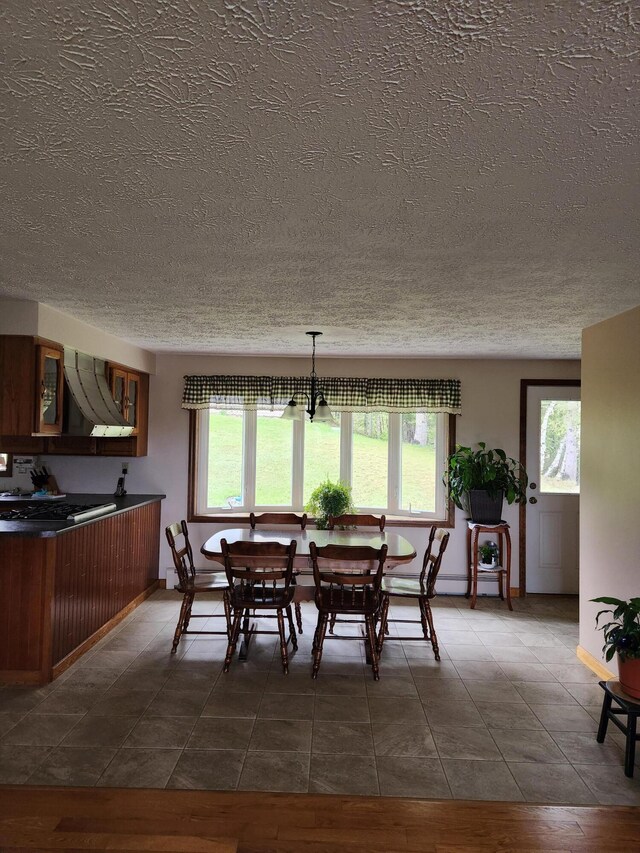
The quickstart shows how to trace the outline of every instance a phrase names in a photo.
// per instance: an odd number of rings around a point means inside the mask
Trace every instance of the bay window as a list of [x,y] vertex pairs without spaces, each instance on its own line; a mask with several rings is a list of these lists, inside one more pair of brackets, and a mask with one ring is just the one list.
[[383,513],[392,518],[443,522],[447,517],[447,498],[442,476],[454,436],[454,414],[459,412],[459,383],[455,380],[409,380],[323,379],[323,388],[334,415],[334,424],[280,418],[292,389],[306,380],[298,377],[188,377],[182,406],[191,410],[191,517],[208,518],[260,511],[302,511],[313,490],[324,480],[343,481],[351,486],[354,505],[361,512]]

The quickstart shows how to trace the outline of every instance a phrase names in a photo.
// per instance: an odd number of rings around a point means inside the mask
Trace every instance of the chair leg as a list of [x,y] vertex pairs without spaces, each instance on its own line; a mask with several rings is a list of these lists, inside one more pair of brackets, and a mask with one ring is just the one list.
[[380,613],[380,623],[377,641],[377,647],[378,655],[381,654],[384,642],[385,636],[388,632],[388,612],[390,604],[389,597],[383,594],[383,598]]
[[437,636],[435,631],[432,613],[428,599],[422,599],[424,609],[428,623],[431,642],[432,647],[436,661],[440,661],[440,656]]
[[230,664],[235,651],[240,632],[242,617],[242,610],[240,609],[234,612],[230,639],[228,645],[227,653],[225,658],[223,670],[225,673],[229,671]]
[[299,634],[303,634],[303,627],[301,610],[301,606],[299,602],[294,602],[294,608],[298,631]]
[[603,744],[607,730],[609,717],[609,713],[612,703],[612,699],[611,695],[605,692],[603,702],[599,726],[596,739],[596,741]]
[[425,600],[419,597],[418,601],[420,613],[421,622],[423,633],[424,639],[429,642],[431,637],[427,613],[424,604]]
[[318,611],[318,617],[312,643],[312,657],[314,656],[316,651],[318,641],[321,619],[321,615]]
[[223,606],[225,615],[227,630],[227,634],[229,640],[231,636],[231,610],[230,605],[229,594],[226,589],[223,593]]
[[313,679],[317,678],[318,673],[322,656],[323,644],[326,634],[328,619],[328,614],[324,613],[319,613],[318,622],[314,644],[314,656],[312,672],[312,677]]
[[293,650],[297,651],[298,646],[296,633],[293,621],[291,606],[289,605],[286,609],[287,617],[289,625],[290,634],[290,638],[292,645]]
[[337,619],[336,614],[332,614],[330,619],[329,628],[329,633],[332,634],[334,633],[334,629],[336,622]]
[[185,593],[181,605],[180,612],[174,635],[173,646],[172,644],[171,654],[175,654],[179,643],[180,638],[183,632],[183,628],[185,617],[188,607],[188,603],[189,593]]
[[371,658],[371,662],[374,680],[379,680],[379,673],[378,660],[379,662],[378,651],[376,645],[376,638],[374,622],[374,615],[366,615],[365,620],[370,648]]
[[282,663],[284,674],[288,674],[288,660],[287,643],[285,629],[284,617],[282,609],[277,609],[277,621],[280,640],[280,646]]
[[191,616],[191,612],[193,603],[195,596],[192,594],[184,597],[188,599],[187,607],[185,613],[183,626],[182,631],[183,633],[187,631],[189,624]]

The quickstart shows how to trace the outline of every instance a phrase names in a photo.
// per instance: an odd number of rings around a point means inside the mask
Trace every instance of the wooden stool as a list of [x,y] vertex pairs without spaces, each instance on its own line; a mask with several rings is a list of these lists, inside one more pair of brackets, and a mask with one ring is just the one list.
[[[466,595],[467,599],[471,595],[471,609],[475,608],[477,597],[478,579],[479,575],[494,575],[498,583],[498,592],[502,601],[506,598],[509,610],[513,610],[510,593],[511,540],[509,530],[509,524],[503,521],[498,524],[486,524],[476,523],[468,519],[467,542],[467,575],[468,579]],[[499,555],[497,566],[490,568],[481,567],[479,562],[478,545],[478,538],[480,533],[491,533],[497,535]]]
[[[635,744],[639,737],[636,733],[637,719],[640,714],[640,702],[628,696],[622,691],[619,681],[615,679],[610,681],[600,681],[599,684],[605,692],[596,742],[603,743],[605,738],[609,719],[626,735],[625,760],[625,775],[632,778],[634,774]],[[616,717],[627,714],[627,724],[626,726]],[[611,708],[614,700],[619,707]]]

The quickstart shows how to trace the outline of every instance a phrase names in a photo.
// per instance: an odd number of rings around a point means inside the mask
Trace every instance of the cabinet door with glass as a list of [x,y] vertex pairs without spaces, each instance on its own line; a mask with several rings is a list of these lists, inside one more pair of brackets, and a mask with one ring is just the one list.
[[62,431],[63,407],[63,350],[39,344],[36,348],[37,358],[35,425],[34,435],[60,435]]
[[134,429],[132,435],[138,435],[138,418],[140,375],[121,368],[111,367],[111,389],[114,400],[118,409],[124,418]]

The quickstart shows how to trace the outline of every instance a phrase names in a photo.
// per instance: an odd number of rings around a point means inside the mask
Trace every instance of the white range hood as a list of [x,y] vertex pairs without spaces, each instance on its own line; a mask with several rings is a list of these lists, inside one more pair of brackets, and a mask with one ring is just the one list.
[[106,377],[106,366],[104,361],[65,347],[64,352],[64,371],[67,385],[78,411],[74,413],[70,406],[68,433],[88,435],[95,437],[125,437],[131,435],[134,428],[124,418],[118,409],[111,393]]

